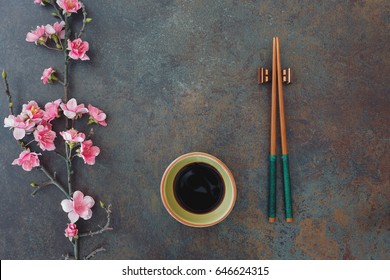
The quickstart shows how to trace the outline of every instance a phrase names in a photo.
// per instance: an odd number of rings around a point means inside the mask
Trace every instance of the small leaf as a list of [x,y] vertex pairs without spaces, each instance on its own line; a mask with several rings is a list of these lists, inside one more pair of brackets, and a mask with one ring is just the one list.
[[104,202],[100,201],[99,202],[100,206],[103,208],[107,207],[106,206]]
[[33,181],[30,185],[33,187],[38,187],[38,184],[34,182]]
[[5,79],[7,78],[7,73],[3,68],[2,74],[2,78]]
[[88,123],[87,122],[88,125],[92,124],[97,123],[92,117],[90,117]]
[[86,23],[90,23],[92,20],[92,18],[86,18]]
[[9,108],[12,108],[13,106],[13,102],[9,102]]
[[54,17],[58,17],[57,13],[53,12],[50,14]]

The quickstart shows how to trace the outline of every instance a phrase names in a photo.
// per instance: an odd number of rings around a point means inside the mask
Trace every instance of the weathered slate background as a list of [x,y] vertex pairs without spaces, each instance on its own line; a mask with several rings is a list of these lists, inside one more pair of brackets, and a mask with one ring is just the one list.
[[[85,0],[92,20],[85,38],[91,45],[90,62],[76,62],[71,65],[71,95],[81,102],[94,104],[108,112],[108,128],[95,127],[95,142],[103,149],[95,166],[85,166],[78,160],[75,185],[90,195],[113,204],[113,220],[114,232],[94,238],[80,249],[83,256],[102,243],[108,251],[96,257],[103,259],[390,259],[390,96],[389,92],[390,52],[390,9],[388,1],[297,1],[180,1],[166,0],[118,1]],[[19,152],[11,133],[2,128],[0,151],[0,259],[59,259],[63,253],[71,252],[71,246],[63,234],[67,219],[60,206],[61,193],[50,187],[32,199],[30,182],[45,180],[37,170],[28,173],[10,164]],[[165,168],[177,156],[192,151],[208,152],[222,159],[231,169],[237,182],[238,194],[236,206],[228,218],[220,224],[210,228],[196,229],[183,226],[170,217],[160,201],[159,184]],[[0,67],[7,69],[17,111],[28,100],[35,99],[42,104],[62,96],[61,85],[43,86],[40,82],[41,71],[48,66],[62,69],[62,55],[25,42],[25,34],[34,26],[54,22],[48,8],[42,8],[29,1],[0,1]],[[280,176],[278,183],[278,220],[274,225],[266,222],[270,108],[270,86],[257,86],[256,70],[259,65],[271,66],[272,38],[275,34],[281,38],[282,64],[294,69],[294,83],[285,88],[285,96],[295,216],[294,224],[283,222],[283,208]],[[96,207],[93,219],[80,225],[85,229],[99,222],[104,223],[104,213]],[[48,162],[62,177],[66,171],[60,160],[54,157]],[[2,119],[8,114],[6,97],[2,94],[0,101]]]

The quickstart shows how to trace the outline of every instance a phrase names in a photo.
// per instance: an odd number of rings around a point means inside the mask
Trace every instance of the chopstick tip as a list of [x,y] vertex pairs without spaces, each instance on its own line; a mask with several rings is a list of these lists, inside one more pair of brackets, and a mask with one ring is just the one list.
[[271,218],[270,216],[269,221],[270,223],[274,223],[275,222],[275,218]]
[[286,218],[286,222],[290,223],[293,222],[293,218]]

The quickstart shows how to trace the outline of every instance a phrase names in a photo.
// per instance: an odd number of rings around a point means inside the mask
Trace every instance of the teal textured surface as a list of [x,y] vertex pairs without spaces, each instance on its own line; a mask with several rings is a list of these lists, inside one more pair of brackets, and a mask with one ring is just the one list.
[[292,218],[293,216],[292,206],[291,189],[290,175],[289,168],[289,159],[288,154],[286,154],[281,156],[282,160],[283,172],[284,195],[285,207],[285,213],[286,219],[288,218]]
[[275,154],[270,156],[269,177],[269,198],[268,213],[268,217],[271,218],[275,218],[276,216],[276,158]]

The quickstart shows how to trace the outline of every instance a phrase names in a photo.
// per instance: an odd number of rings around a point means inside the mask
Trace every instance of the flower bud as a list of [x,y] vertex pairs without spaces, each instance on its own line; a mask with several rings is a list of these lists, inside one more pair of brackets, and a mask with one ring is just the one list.
[[38,184],[34,182],[33,181],[30,185],[33,187],[38,187]]
[[38,39],[37,42],[39,44],[44,45],[46,42],[46,40],[42,37]]
[[7,78],[7,73],[3,68],[2,74],[2,78],[5,79]]
[[86,23],[90,23],[92,20],[92,18],[86,18]]

